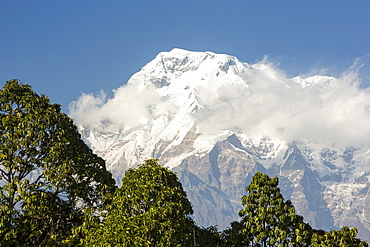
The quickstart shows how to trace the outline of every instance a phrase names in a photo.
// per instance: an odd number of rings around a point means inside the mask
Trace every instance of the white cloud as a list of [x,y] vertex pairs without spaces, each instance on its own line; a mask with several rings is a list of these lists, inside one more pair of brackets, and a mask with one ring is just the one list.
[[[337,78],[325,76],[314,76],[307,78],[287,78],[285,74],[265,59],[247,69],[240,76],[245,80],[247,84],[229,83],[212,85],[212,90],[206,83],[195,85],[194,90],[201,108],[194,115],[201,132],[211,133],[226,129],[237,128],[252,136],[257,134],[269,136],[290,141],[307,138],[331,144],[335,143],[341,146],[356,146],[370,143],[370,90],[358,88],[361,82],[358,76],[358,66],[354,66]],[[70,114],[78,123],[90,127],[108,123],[110,130],[136,127],[151,121],[161,114],[175,114],[181,105],[174,104],[170,97],[161,96],[158,90],[154,86],[140,87],[132,84],[128,84],[117,89],[112,99],[106,99],[104,94],[96,96],[84,94],[70,106]]]
[[149,87],[144,90],[140,90],[133,85],[127,85],[114,90],[114,97],[107,100],[104,93],[96,96],[89,94],[84,94],[76,101],[69,106],[70,114],[78,123],[91,128],[101,125],[109,131],[115,132],[125,128],[131,128],[141,124],[151,117],[151,109],[161,100],[158,94],[154,89],[154,87]]
[[256,133],[290,141],[307,138],[328,143],[335,143],[346,146],[355,146],[370,143],[370,95],[368,90],[359,89],[360,81],[355,70],[348,71],[338,78],[318,76],[307,78],[308,85],[303,87],[293,79],[287,78],[278,70],[271,65],[265,63],[256,65],[258,69],[253,73],[248,72],[246,76],[250,88],[231,88],[220,90],[218,99],[206,103],[205,108],[199,114],[212,115],[200,123],[203,130],[230,128],[238,128],[251,135]]

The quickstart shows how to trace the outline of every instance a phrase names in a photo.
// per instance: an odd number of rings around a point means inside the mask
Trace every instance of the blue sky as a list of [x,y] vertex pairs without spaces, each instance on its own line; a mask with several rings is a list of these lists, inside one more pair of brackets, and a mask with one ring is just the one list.
[[[234,1],[195,1],[159,0],[116,1],[74,0],[52,1],[0,0],[0,76],[1,84],[14,77],[28,83],[40,94],[45,94],[55,103],[61,103],[65,112],[69,103],[77,99],[83,93],[98,93],[101,89],[109,93],[123,84],[161,51],[168,51],[175,47],[198,51],[209,51],[233,55],[245,62],[253,63],[260,60],[266,55],[284,71],[291,76],[308,73],[313,70],[327,69],[328,74],[339,73],[351,65],[356,58],[370,55],[370,1],[344,1],[340,0],[316,1]],[[370,66],[364,68],[364,74]]]

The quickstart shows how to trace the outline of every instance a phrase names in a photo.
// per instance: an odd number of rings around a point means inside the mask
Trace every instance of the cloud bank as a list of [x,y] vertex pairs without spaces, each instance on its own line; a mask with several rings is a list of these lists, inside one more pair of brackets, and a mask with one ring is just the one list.
[[[197,84],[188,91],[194,94],[199,104],[198,111],[192,114],[201,133],[212,133],[228,129],[237,129],[253,137],[269,136],[290,142],[295,140],[308,139],[341,146],[354,147],[370,144],[370,89],[360,87],[359,69],[361,65],[356,64],[338,77],[334,77],[318,75],[304,78],[302,77],[288,78],[285,73],[264,59],[238,75],[245,83],[220,83],[214,84],[210,82]],[[90,128],[104,127],[108,131],[114,132],[138,128],[165,114],[170,121],[183,105],[175,104],[171,95],[164,95],[153,85],[143,87],[129,83],[114,91],[114,97],[108,100],[103,92],[96,96],[89,94],[84,94],[75,102],[70,105],[70,115],[77,123]]]

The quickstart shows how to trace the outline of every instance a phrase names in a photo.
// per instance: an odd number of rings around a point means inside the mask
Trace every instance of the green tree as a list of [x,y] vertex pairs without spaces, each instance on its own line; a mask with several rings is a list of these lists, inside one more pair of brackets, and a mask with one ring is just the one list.
[[71,229],[80,224],[84,210],[99,206],[103,194],[114,190],[115,183],[111,175],[106,169],[104,160],[96,156],[82,140],[72,120],[65,114],[61,112],[60,104],[51,104],[46,96],[36,94],[29,85],[24,85],[15,80],[9,80],[0,91],[0,217],[0,241],[3,245],[26,246],[55,245],[71,233]]
[[246,187],[247,195],[243,196],[242,203],[245,208],[238,213],[242,218],[242,222],[244,226],[243,232],[246,238],[251,234],[253,235],[252,244],[259,244],[264,247],[269,246],[308,246],[310,241],[312,231],[309,225],[303,222],[303,217],[296,214],[294,207],[290,201],[285,201],[278,187],[278,178],[276,177],[271,179],[268,175],[257,172],[253,177],[250,185]]
[[312,237],[311,244],[312,247],[345,247],[368,247],[368,246],[367,242],[363,241],[359,240],[361,239],[356,238],[357,234],[357,228],[352,228],[344,227],[340,230],[335,230],[328,232],[326,232],[321,230],[317,230],[313,231],[315,232]]
[[191,230],[193,225],[193,221],[187,217],[193,213],[192,207],[181,184],[175,174],[169,170],[159,165],[155,159],[150,159],[136,169],[129,169],[122,180],[122,187],[116,190],[111,204],[106,208],[106,212],[99,217],[104,220],[92,228],[84,230],[89,232],[87,238],[81,243],[90,246],[191,246],[192,238]]

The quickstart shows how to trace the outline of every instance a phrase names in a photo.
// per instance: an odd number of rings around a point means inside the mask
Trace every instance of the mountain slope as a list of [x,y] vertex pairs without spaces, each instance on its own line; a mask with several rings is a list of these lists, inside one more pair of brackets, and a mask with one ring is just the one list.
[[370,150],[368,141],[370,136],[369,92],[358,89],[356,73],[345,73],[339,78],[320,76],[288,78],[274,66],[265,61],[251,65],[239,61],[236,57],[208,52],[193,52],[175,49],[160,54],[131,78],[127,84],[116,90],[113,98],[108,100],[103,96],[84,95],[71,107],[71,115],[79,124],[82,135],[96,153],[106,159],[109,168],[119,182],[125,171],[149,158],[156,158],[164,165],[176,171],[194,207],[196,221],[202,225],[218,225],[221,229],[227,227],[231,221],[238,219],[237,213],[241,208],[241,197],[255,172],[261,171],[280,178],[280,186],[286,199],[292,200],[298,212],[315,228],[334,229],[345,225],[359,227],[359,237],[370,239],[368,212],[370,208],[368,199],[369,177],[368,171]]

